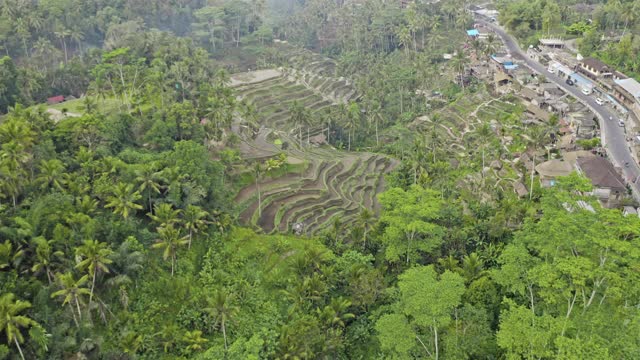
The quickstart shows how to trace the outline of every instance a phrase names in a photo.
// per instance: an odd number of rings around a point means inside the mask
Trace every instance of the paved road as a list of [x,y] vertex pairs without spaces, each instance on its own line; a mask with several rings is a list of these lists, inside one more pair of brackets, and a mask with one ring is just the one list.
[[[622,167],[624,176],[629,181],[632,188],[634,197],[640,201],[640,180],[634,184],[630,183],[640,177],[640,168],[633,158],[625,140],[625,132],[624,128],[618,125],[618,115],[606,107],[598,105],[595,101],[595,97],[585,95],[576,87],[567,85],[564,80],[552,73],[548,72],[546,68],[536,61],[528,57],[524,51],[520,48],[516,40],[508,34],[500,27],[492,23],[480,18],[476,18],[476,20],[493,29],[502,39],[513,58],[522,60],[534,71],[545,76],[545,77],[589,107],[592,111],[598,115],[601,129],[602,142],[606,149],[610,159],[614,165]],[[626,162],[629,166],[625,167]]]

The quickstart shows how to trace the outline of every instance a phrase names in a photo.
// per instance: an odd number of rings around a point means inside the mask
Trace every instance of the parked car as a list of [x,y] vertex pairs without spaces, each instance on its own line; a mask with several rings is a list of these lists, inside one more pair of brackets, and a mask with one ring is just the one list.
[[624,127],[625,125],[624,121],[620,119],[618,123],[618,124],[620,127]]
[[600,98],[596,98],[596,100],[595,100],[597,104],[601,106],[604,105],[605,102]]

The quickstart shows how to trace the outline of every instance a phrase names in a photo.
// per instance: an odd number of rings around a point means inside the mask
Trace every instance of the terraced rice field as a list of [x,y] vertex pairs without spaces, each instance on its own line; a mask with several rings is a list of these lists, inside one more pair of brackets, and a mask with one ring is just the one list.
[[[314,147],[306,143],[306,138],[326,131],[322,119],[331,113],[332,107],[357,98],[356,89],[345,79],[335,77],[335,61],[304,50],[284,45],[287,54],[287,68],[232,75],[232,84],[238,97],[254,106],[258,112],[257,121],[261,128],[251,134],[237,131],[242,140],[241,151],[245,158],[259,161],[283,151],[272,144],[274,137],[289,144],[289,148],[284,152],[289,158],[307,164],[303,173],[289,174],[273,179],[266,177],[260,181],[259,187],[254,184],[247,186],[238,193],[235,199],[240,208],[240,221],[245,225],[261,229],[266,233],[291,231],[294,224],[303,224],[304,232],[309,235],[316,234],[338,217],[346,227],[356,221],[356,217],[363,208],[378,210],[376,195],[384,190],[384,175],[394,169],[400,162],[383,156],[369,153],[347,153],[338,151],[330,147]],[[300,136],[295,124],[291,122],[290,106],[296,101],[310,111],[314,125],[307,134],[306,127],[302,133],[302,139],[294,139]],[[257,201],[260,188],[261,202]]]
[[239,98],[244,100],[253,105],[258,110],[258,121],[263,126],[282,131],[290,131],[295,127],[290,121],[291,114],[289,110],[292,104],[296,101],[311,112],[312,118],[317,125],[312,128],[309,134],[305,133],[303,137],[314,136],[322,132],[323,126],[321,119],[329,114],[332,107],[338,103],[347,101],[355,96],[356,92],[347,82],[317,75],[311,73],[298,71],[290,69],[288,74],[284,73],[280,76],[254,83],[242,84],[236,87],[236,92]]
[[[346,103],[359,97],[356,90],[347,79],[335,77],[336,62],[331,59],[304,49],[285,44],[278,44],[278,48],[283,55],[285,67],[279,69],[263,70],[252,73],[236,74],[232,76],[232,85],[235,89],[238,97],[254,105],[258,111],[258,120],[261,125],[278,131],[288,131],[294,129],[294,124],[290,124],[290,107],[295,100],[311,112],[312,120],[317,124],[309,134],[304,133],[304,137],[317,135],[322,132],[321,119],[328,114],[333,106],[342,103]],[[253,77],[255,80],[246,80]]]
[[354,154],[345,154],[333,151],[318,149],[316,156],[312,156],[305,171],[301,174],[289,174],[282,177],[265,181],[260,184],[262,203],[261,211],[258,210],[258,197],[256,185],[251,185],[240,191],[235,200],[241,205],[240,219],[243,224],[260,228],[267,233],[291,231],[294,224],[303,223],[305,233],[312,235],[328,227],[335,217],[339,217],[343,224],[349,225],[356,221],[357,214],[364,208],[379,210],[376,195],[384,189],[384,175],[392,170],[398,165],[398,161],[382,156],[368,153]]

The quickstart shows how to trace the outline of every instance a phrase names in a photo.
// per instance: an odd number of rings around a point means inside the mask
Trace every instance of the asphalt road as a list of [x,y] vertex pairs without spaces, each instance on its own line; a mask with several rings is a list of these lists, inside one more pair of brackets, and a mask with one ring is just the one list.
[[[554,83],[559,87],[576,98],[598,115],[601,130],[602,142],[613,164],[622,168],[623,174],[631,187],[635,198],[640,201],[640,181],[632,182],[640,177],[640,168],[631,155],[631,152],[625,140],[625,128],[618,125],[619,116],[607,107],[598,105],[595,101],[595,96],[585,96],[578,87],[567,85],[564,80],[552,73],[548,72],[546,68],[536,61],[528,57],[524,51],[520,48],[516,40],[508,34],[500,27],[492,23],[476,17],[477,21],[493,29],[502,39],[506,47],[513,58],[522,60],[535,72],[543,75],[550,81]],[[628,167],[624,166],[628,162]]]

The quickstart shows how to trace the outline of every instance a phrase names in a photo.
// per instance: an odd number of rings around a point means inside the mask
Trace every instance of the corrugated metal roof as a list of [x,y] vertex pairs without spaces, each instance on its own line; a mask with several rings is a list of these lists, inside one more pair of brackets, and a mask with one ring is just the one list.
[[640,99],[640,83],[638,83],[635,79],[629,78],[627,79],[615,80],[615,83],[622,87],[625,90],[634,96],[635,98]]

